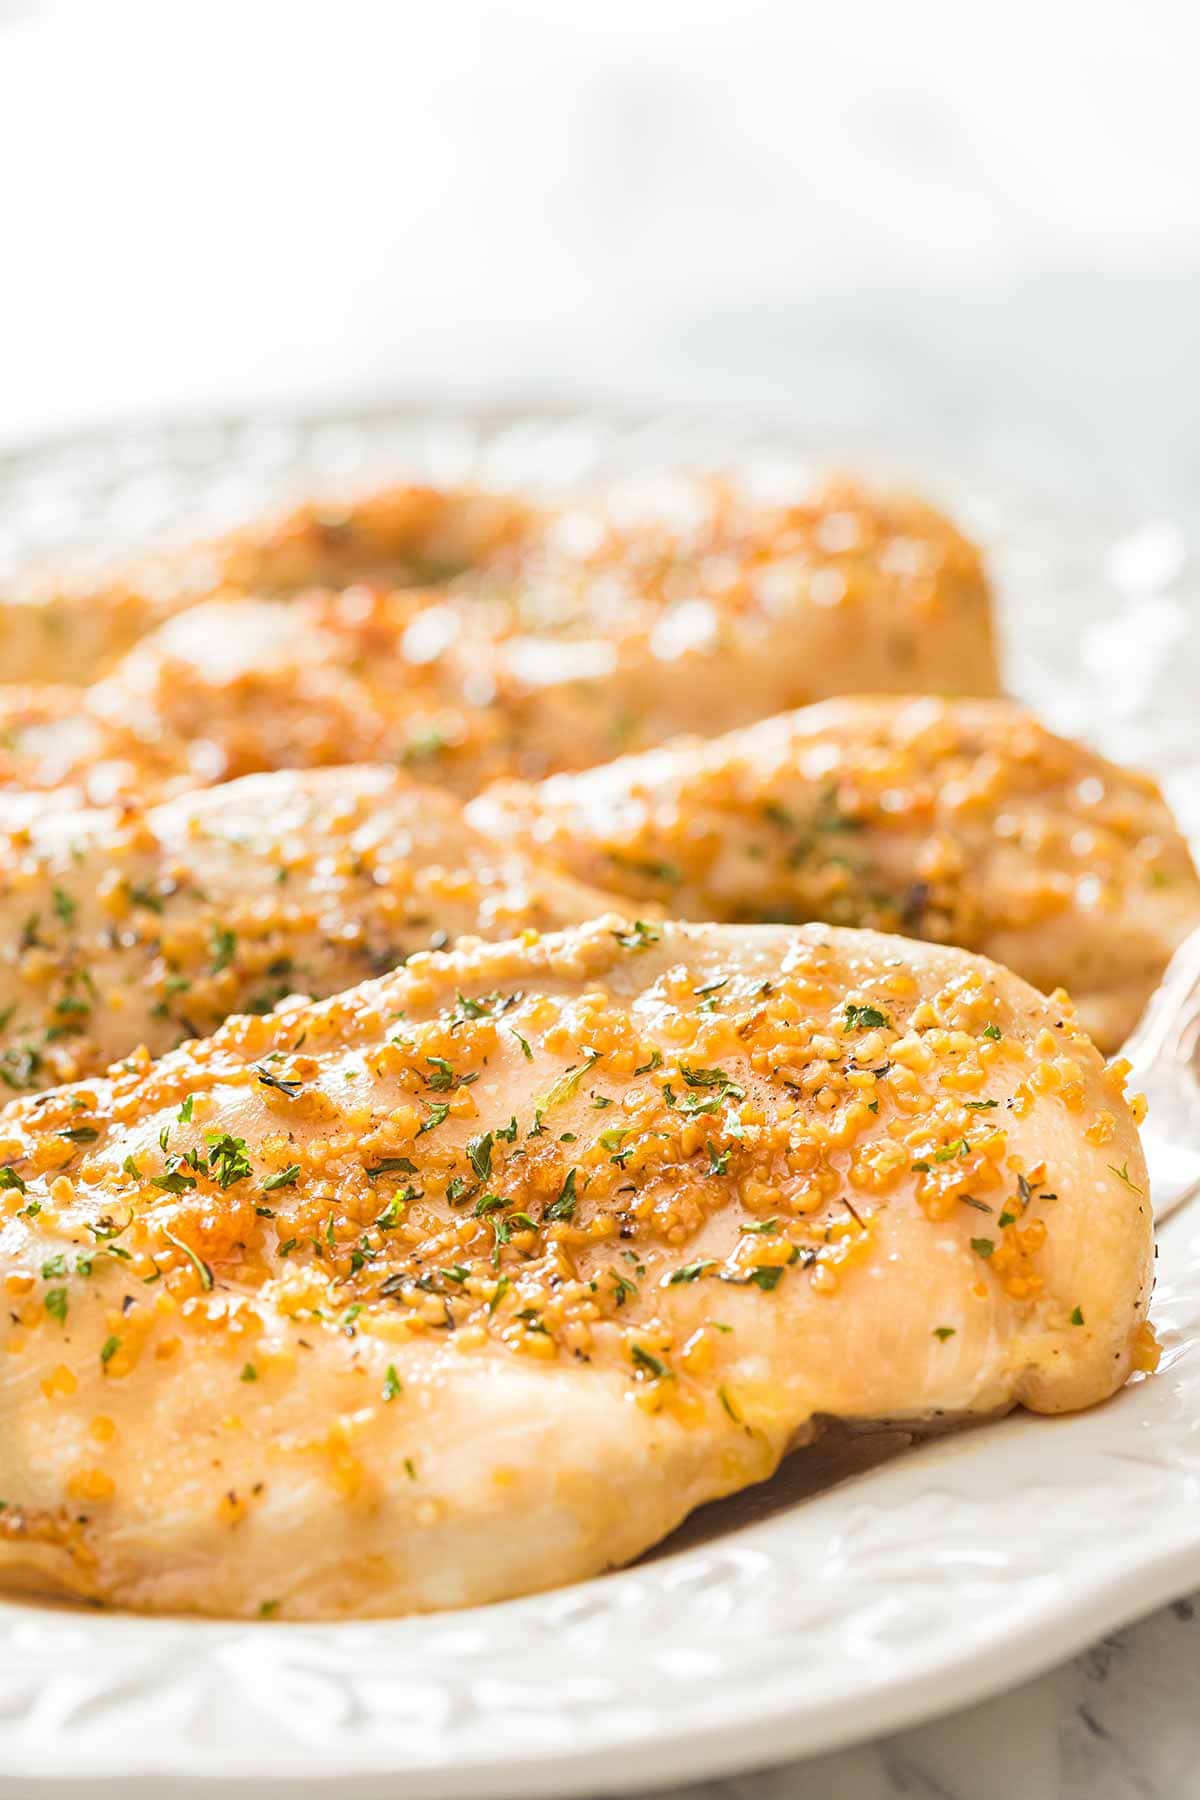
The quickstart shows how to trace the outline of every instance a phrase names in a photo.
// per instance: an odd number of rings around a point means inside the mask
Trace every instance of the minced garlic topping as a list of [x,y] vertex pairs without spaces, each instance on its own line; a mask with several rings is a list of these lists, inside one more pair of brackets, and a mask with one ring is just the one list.
[[1009,702],[845,699],[776,718],[708,742],[686,741],[577,775],[560,775],[536,786],[503,784],[472,805],[470,817],[498,837],[520,840],[590,882],[692,919],[825,921],[955,943],[1002,960],[1045,991],[1065,984],[1079,1003],[1084,1023],[1106,1049],[1123,1042],[1178,943],[1200,920],[1200,883],[1183,837],[1154,783],[1050,732],[1024,709]]
[[266,1013],[291,994],[323,996],[400,964],[415,951],[444,946],[465,934],[497,939],[585,920],[610,906],[610,899],[479,836],[464,824],[455,801],[393,769],[358,768],[262,776],[145,811],[59,812],[0,833],[0,902],[13,926],[13,939],[0,953],[0,1081],[11,1093],[41,1088],[100,1070],[141,1045],[157,1055],[215,1028],[232,1012]]
[[[784,1285],[828,1298],[875,1255],[880,1216],[914,1204],[932,1236],[948,1220],[969,1246],[979,1297],[1051,1309],[1070,1330],[1073,1296],[1046,1295],[1041,1259],[1067,1169],[1019,1147],[1012,1125],[1049,1103],[1068,1134],[1100,1143],[1132,1195],[1146,1183],[1128,1113],[1065,1009],[1017,1014],[987,966],[963,959],[914,968],[882,939],[866,958],[813,932],[767,936],[768,955],[731,955],[720,932],[699,933],[697,955],[681,928],[609,920],[568,937],[415,959],[404,972],[333,999],[268,1018],[242,1017],[156,1065],[140,1053],[103,1080],[14,1104],[0,1122],[11,1352],[45,1359],[48,1338],[73,1344],[75,1318],[104,1309],[103,1369],[111,1381],[176,1353],[180,1330],[219,1334],[248,1366],[279,1330],[439,1342],[465,1354],[491,1341],[513,1355],[600,1363],[684,1414],[718,1404],[729,1346],[718,1328],[681,1338],[673,1318],[675,1293],[701,1285],[714,1322],[735,1290],[768,1307]],[[70,1396],[71,1352],[65,1348],[54,1392]]]

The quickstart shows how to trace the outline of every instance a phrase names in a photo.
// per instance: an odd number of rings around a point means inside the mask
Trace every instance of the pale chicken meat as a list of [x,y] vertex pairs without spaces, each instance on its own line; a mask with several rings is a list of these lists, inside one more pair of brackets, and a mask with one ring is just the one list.
[[210,1031],[232,1012],[267,1012],[289,994],[328,995],[395,966],[415,951],[444,946],[464,934],[498,939],[583,922],[613,906],[613,899],[474,832],[452,798],[393,769],[363,767],[259,775],[148,809],[59,809],[30,816],[24,797],[0,795],[0,1078],[8,1090],[42,1088],[97,1071],[134,1051],[156,1055]]
[[11,1105],[0,1117],[0,1253],[6,1297],[0,1447],[0,1580],[11,1590],[61,1593],[152,1611],[329,1620],[468,1606],[592,1576],[638,1556],[700,1504],[762,1480],[828,1416],[852,1421],[982,1419],[1019,1405],[1054,1414],[1100,1402],[1156,1356],[1145,1314],[1151,1279],[1151,1224],[1133,1111],[1068,1011],[997,966],[955,950],[831,928],[689,926],[607,917],[559,935],[418,955],[403,969],[336,998],[229,1021],[212,1039]]
[[1200,921],[1200,883],[1184,839],[1154,782],[1052,733],[1015,702],[862,698],[828,702],[709,741],[683,740],[585,772],[533,784],[500,784],[471,804],[468,814],[484,831],[554,860],[578,878],[686,918],[732,921],[813,920],[906,933],[987,953],[1044,990],[1069,988],[1083,1024],[1103,1050],[1114,1050],[1127,1036],[1177,946]]
[[676,482],[638,513],[614,496],[547,513],[538,530],[498,540],[464,575],[442,587],[406,590],[367,581],[279,604],[253,595],[227,596],[191,606],[153,631],[60,718],[29,723],[29,693],[0,694],[4,785],[96,797],[95,786],[151,797],[260,770],[368,760],[400,763],[465,795],[494,777],[585,767],[682,731],[717,732],[831,692],[923,688],[943,692],[995,693],[997,673],[989,591],[976,551],[938,515],[915,502],[887,500],[846,482],[827,484],[802,505],[756,503],[728,481]]

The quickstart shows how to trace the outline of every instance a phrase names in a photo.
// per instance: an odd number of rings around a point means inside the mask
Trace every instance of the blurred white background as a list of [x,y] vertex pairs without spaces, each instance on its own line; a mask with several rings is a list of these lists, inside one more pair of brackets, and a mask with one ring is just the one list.
[[743,405],[799,418],[836,451],[865,441],[895,455],[1016,474],[1036,488],[1124,494],[1139,505],[1192,505],[1200,472],[1200,112],[1195,97],[1200,11],[1191,0],[1008,0],[1002,8],[947,0],[763,0],[445,1],[429,4],[0,0],[0,147],[4,248],[0,271],[0,442],[120,417],[394,397],[579,395]]

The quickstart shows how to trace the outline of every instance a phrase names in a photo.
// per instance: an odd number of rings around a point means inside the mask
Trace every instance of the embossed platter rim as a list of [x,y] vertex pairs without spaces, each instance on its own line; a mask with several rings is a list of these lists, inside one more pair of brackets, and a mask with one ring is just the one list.
[[[246,1790],[322,1777],[417,1796],[608,1791],[709,1776],[848,1743],[951,1709],[1029,1676],[1200,1581],[1200,1235],[1200,1221],[1186,1211],[1163,1232],[1156,1319],[1169,1327],[1167,1367],[1094,1413],[1056,1422],[1017,1416],[977,1434],[941,1440],[752,1525],[573,1589],[456,1615],[336,1627],[137,1619],[0,1603],[0,1788],[60,1779],[89,1787],[115,1778],[222,1778]],[[480,415],[413,408],[359,416],[148,427],[0,456],[0,534],[20,556],[79,545],[105,549],[182,519],[207,525],[295,490],[392,466],[453,478],[474,470],[497,482],[760,455],[805,463],[794,434],[732,420],[624,419],[497,409]],[[1117,719],[1101,710],[1105,652],[1119,656],[1122,617],[1140,590],[1114,551],[1113,522],[1047,519],[1036,507],[934,480],[1026,584],[1010,597],[1021,689],[1059,723],[1095,722],[1101,746],[1174,766],[1189,720],[1161,703],[1155,669]],[[1082,616],[1046,619],[1038,593],[1070,594],[1073,581],[1081,606],[1107,584],[1108,604],[1087,622],[1097,651],[1065,693],[1059,644],[1084,630]]]

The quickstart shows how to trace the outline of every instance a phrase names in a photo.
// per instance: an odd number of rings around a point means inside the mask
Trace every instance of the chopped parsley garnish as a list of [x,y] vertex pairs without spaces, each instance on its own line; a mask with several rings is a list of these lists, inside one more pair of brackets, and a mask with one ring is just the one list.
[[208,1157],[209,1168],[222,1191],[251,1175],[252,1171],[245,1140],[226,1133],[208,1132],[205,1137],[210,1150]]
[[213,959],[210,973],[217,974],[223,971],[232,962],[236,949],[236,933],[225,927],[217,926],[213,928],[210,940],[210,947]]
[[64,926],[69,927],[74,921],[78,910],[77,903],[61,888],[56,885],[53,889],[53,904],[55,913]]
[[889,1026],[889,1020],[881,1011],[870,1005],[857,1005],[853,1003],[846,1003],[843,1029],[846,1032],[862,1029],[885,1028]]
[[640,1370],[644,1370],[655,1379],[671,1379],[672,1372],[663,1361],[638,1344],[632,1344],[630,1353],[633,1364]]
[[100,1361],[103,1366],[107,1366],[119,1349],[121,1341],[119,1337],[113,1335],[106,1339],[100,1350]]
[[387,1365],[381,1397],[385,1403],[389,1403],[397,1398],[404,1390],[394,1364]]
[[713,1176],[723,1176],[727,1171],[731,1150],[727,1149],[718,1153],[710,1140],[706,1145],[707,1152],[709,1159],[709,1174]]
[[247,1383],[257,1382],[258,1378],[258,1373],[256,1367],[252,1363],[248,1362],[244,1364],[240,1377],[240,1381]]
[[[632,932],[616,932],[612,934],[622,949],[637,950],[647,948],[660,941],[660,933],[645,921],[639,919],[634,922]],[[678,879],[677,873],[673,872],[671,877],[662,877]]]
[[940,1341],[944,1342],[956,1334],[956,1328],[945,1326],[939,1326],[933,1330],[932,1334]]
[[196,1252],[164,1226],[164,1236],[187,1257],[200,1277],[202,1289],[209,1292],[213,1287],[214,1283],[211,1269]]
[[467,1157],[475,1174],[481,1182],[488,1180],[491,1173],[493,1139],[494,1133],[490,1132],[470,1138],[466,1144]]
[[510,1285],[509,1277],[505,1275],[500,1277],[488,1306],[488,1313],[489,1317],[495,1313]]
[[263,1180],[262,1188],[264,1192],[271,1192],[295,1184],[300,1173],[300,1165],[292,1164]]
[[180,1105],[177,1114],[177,1120],[181,1123],[191,1122],[193,1114],[194,1095],[189,1094]]
[[417,1166],[409,1158],[402,1157],[382,1158],[378,1163],[365,1167],[364,1172],[369,1180],[373,1181],[383,1174],[392,1173],[417,1174]]
[[399,1222],[400,1212],[412,1198],[420,1197],[413,1187],[395,1192],[387,1205],[374,1220],[377,1230],[386,1231],[394,1229]]
[[584,1077],[602,1057],[600,1052],[587,1050],[585,1062],[568,1070],[556,1080],[546,1094],[535,1102],[535,1111],[538,1116],[571,1098],[577,1091]]
[[165,902],[162,896],[143,886],[131,884],[127,890],[132,903],[158,914],[163,914]]
[[680,1063],[680,1073],[689,1088],[719,1088],[723,1097],[744,1098],[744,1091],[725,1070],[718,1068],[695,1067]]
[[68,1309],[68,1297],[66,1288],[60,1287],[47,1290],[44,1296],[44,1306],[47,1313],[61,1323],[65,1323]]
[[697,1281],[707,1270],[716,1266],[715,1261],[701,1259],[682,1266],[672,1272],[668,1281],[668,1285],[677,1285]]
[[15,1170],[8,1166],[0,1167],[0,1190],[7,1189],[13,1189],[22,1193],[27,1191],[25,1182]]
[[496,991],[481,996],[477,999],[465,996],[459,990],[456,994],[457,1008],[464,1018],[471,1020],[497,1016],[518,1003],[522,996],[519,992],[505,996]]
[[1081,1308],[1077,1305],[1073,1310],[1070,1316],[1070,1321],[1073,1326],[1083,1326],[1085,1322]]
[[448,1103],[435,1103],[430,1106],[429,1115],[418,1128],[416,1135],[420,1136],[441,1126],[449,1115],[450,1108]]
[[748,1274],[747,1281],[755,1285],[765,1292],[771,1292],[777,1287],[785,1271],[781,1266],[756,1267]]
[[999,1041],[1002,1035],[998,1026],[993,1023],[989,1023],[984,1029],[983,1034],[984,1037],[994,1041]]
[[992,1256],[995,1248],[994,1241],[988,1238],[972,1238],[970,1241],[972,1250],[981,1257],[987,1259]]
[[558,1197],[546,1208],[544,1216],[547,1221],[569,1221],[573,1216],[577,1202],[576,1186],[577,1170],[572,1168],[568,1173]]
[[184,1174],[177,1168],[170,1168],[161,1176],[150,1177],[152,1185],[163,1191],[179,1195],[197,1186],[194,1176]]
[[732,1088],[706,1098],[694,1093],[678,1097],[669,1083],[663,1087],[663,1096],[669,1108],[675,1109],[688,1116],[716,1114],[720,1109],[723,1100],[726,1096],[733,1097],[741,1094],[742,1090]]
[[447,1092],[453,1090],[455,1086],[468,1086],[478,1079],[478,1073],[469,1073],[461,1077],[457,1076],[451,1063],[444,1058],[430,1056],[425,1059],[432,1067],[433,1073],[424,1078],[429,1088],[436,1092]]

